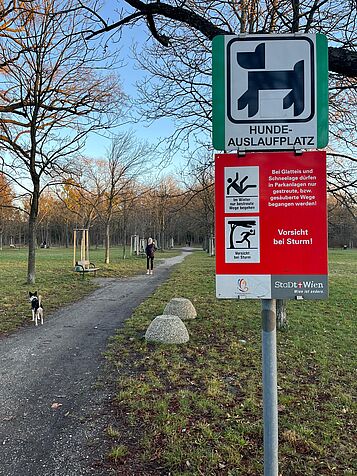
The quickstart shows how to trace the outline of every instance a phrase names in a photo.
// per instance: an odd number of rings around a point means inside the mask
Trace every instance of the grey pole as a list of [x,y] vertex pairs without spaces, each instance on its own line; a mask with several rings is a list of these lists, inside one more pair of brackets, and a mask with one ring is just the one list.
[[264,476],[278,476],[278,419],[277,396],[277,362],[276,339],[276,303],[275,299],[262,299],[262,357],[263,379],[263,411],[264,433]]

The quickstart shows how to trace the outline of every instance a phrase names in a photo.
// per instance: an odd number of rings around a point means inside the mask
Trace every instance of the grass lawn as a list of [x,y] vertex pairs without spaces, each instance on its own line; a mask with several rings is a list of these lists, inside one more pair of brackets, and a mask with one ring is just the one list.
[[[19,249],[5,249],[0,252],[0,287],[1,291],[0,316],[0,335],[11,331],[31,321],[30,305],[28,299],[28,292],[37,290],[42,295],[46,314],[80,298],[95,289],[96,285],[92,275],[86,275],[83,280],[81,273],[73,273],[73,249],[58,248],[40,249],[36,250],[36,284],[32,286],[26,284],[27,272],[27,256],[28,252],[26,248]],[[108,266],[104,264],[104,252],[103,248],[90,250],[90,260],[96,264],[100,269],[97,274],[98,277],[122,277],[144,272],[146,268],[146,260],[141,257],[129,257],[124,260],[122,258],[123,248],[117,247],[111,250],[111,262]],[[155,260],[177,254],[177,251],[161,253],[157,251]]]
[[[118,474],[190,476],[200,475],[255,476],[263,474],[261,343],[260,301],[216,300],[214,288],[214,259],[201,252],[196,252],[174,271],[170,279],[140,306],[113,339],[107,353],[108,362],[115,367],[115,416],[105,436],[111,443],[112,449],[108,457]],[[357,250],[330,251],[330,296],[328,301],[292,301],[288,303],[289,329],[278,333],[279,471],[283,476],[335,475],[351,476],[357,474],[356,452],[356,378]],[[198,313],[198,318],[186,323],[191,338],[188,344],[172,346],[146,343],[143,336],[151,320],[162,312],[165,305],[173,296],[190,298]]]

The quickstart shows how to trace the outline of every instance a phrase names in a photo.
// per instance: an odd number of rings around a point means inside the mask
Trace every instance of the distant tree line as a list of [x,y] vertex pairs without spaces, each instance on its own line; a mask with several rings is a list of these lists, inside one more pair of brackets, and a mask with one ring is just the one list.
[[328,238],[329,246],[333,248],[353,248],[357,247],[357,209],[356,205],[352,206],[350,204],[341,202],[337,200],[333,197],[329,197],[328,204]]
[[[356,57],[355,26],[357,21],[355,1],[302,1],[273,2],[221,0],[164,1],[118,0],[112,2],[114,22],[108,23],[100,8],[103,2],[70,0],[7,1],[0,10],[0,28],[2,40],[0,48],[0,172],[2,176],[0,187],[0,244],[17,242],[28,246],[27,283],[35,283],[36,246],[43,241],[70,247],[73,227],[89,227],[93,244],[105,243],[105,263],[110,262],[110,246],[119,242],[129,243],[131,234],[154,235],[163,248],[169,240],[209,243],[213,233],[213,188],[211,146],[211,40],[216,34],[321,32],[327,35],[329,42],[330,98],[330,144],[328,149],[329,235],[332,246],[354,245],[356,206],[356,76]],[[95,162],[82,156],[88,134],[107,134],[128,121],[128,114],[134,120],[147,120],[151,123],[158,119],[170,117],[175,120],[175,131],[166,143],[166,155],[171,158],[178,151],[187,155],[187,163],[196,165],[190,169],[188,183],[165,180],[159,183],[154,178],[154,154],[152,148],[125,133],[115,138],[104,160]],[[131,103],[122,89],[118,74],[121,64],[119,43],[124,26],[136,27],[141,22],[147,25],[150,39],[133,54],[146,76],[138,85],[138,99]],[[198,158],[203,152],[205,159],[202,163]]]
[[[207,190],[208,199],[196,190],[181,187],[170,177],[161,180],[154,188],[134,182],[126,183],[113,206],[110,230],[110,245],[130,245],[131,235],[138,235],[141,239],[151,236],[157,240],[158,246],[163,250],[175,245],[183,245],[187,243],[203,245],[213,233],[213,186]],[[108,204],[106,193],[93,188],[84,189],[81,183],[70,180],[65,184],[48,190],[40,196],[38,218],[36,230],[36,247],[44,243],[48,246],[59,246],[68,247],[73,246],[73,229],[89,228],[91,247],[105,247],[107,242],[107,234],[105,209]],[[22,247],[28,245],[27,209],[29,203],[24,199],[21,204],[8,186],[3,187],[0,196],[0,247]],[[6,182],[4,176],[0,175],[2,182]]]
[[[202,173],[198,175],[196,166],[196,175],[191,176],[192,183],[179,184],[174,178],[168,177],[158,182],[154,187],[126,180],[113,208],[109,237],[110,246],[126,245],[128,253],[132,235],[137,235],[141,238],[155,237],[160,248],[164,249],[189,243],[200,246],[208,250],[209,239],[214,235],[214,210],[213,177],[208,174],[206,166],[202,168]],[[91,247],[106,247],[108,230],[103,210],[107,205],[108,197],[96,188],[84,188],[80,182],[76,183],[70,180],[66,184],[50,189],[41,195],[39,206],[38,224],[36,228],[36,247],[41,245],[69,247],[73,246],[73,230],[79,228],[89,228]],[[28,204],[25,199],[20,205],[4,176],[0,174],[0,248],[12,246],[21,247],[28,245],[28,233],[26,208]],[[330,195],[328,201],[328,231],[330,247],[357,247],[357,230],[356,209]],[[92,173],[97,163],[93,160],[90,167]]]

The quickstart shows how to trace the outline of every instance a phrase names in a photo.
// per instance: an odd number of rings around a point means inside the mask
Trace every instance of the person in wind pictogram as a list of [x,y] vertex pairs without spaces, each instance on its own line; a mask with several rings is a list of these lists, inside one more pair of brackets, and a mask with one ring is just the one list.
[[232,188],[239,194],[243,194],[246,189],[251,188],[255,188],[258,186],[256,185],[247,185],[243,186],[245,181],[248,179],[248,175],[243,178],[238,185],[239,175],[237,171],[234,181],[232,178],[228,178],[227,181],[230,185],[228,185],[227,190],[227,195],[231,194],[230,193],[231,188]]
[[251,230],[247,231],[241,233],[242,239],[240,240],[236,240],[236,243],[243,243],[245,240],[247,243],[249,249],[251,246],[251,244],[249,238],[254,235],[255,235],[255,229],[249,229]]

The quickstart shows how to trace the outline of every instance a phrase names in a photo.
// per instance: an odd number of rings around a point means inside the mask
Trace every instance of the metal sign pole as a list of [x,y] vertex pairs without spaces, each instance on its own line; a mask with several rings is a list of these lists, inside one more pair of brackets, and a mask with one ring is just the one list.
[[278,419],[277,396],[277,362],[276,339],[276,303],[275,299],[262,299],[262,358],[263,380],[263,410],[264,432],[264,476],[278,476]]

